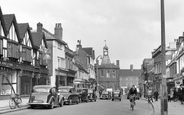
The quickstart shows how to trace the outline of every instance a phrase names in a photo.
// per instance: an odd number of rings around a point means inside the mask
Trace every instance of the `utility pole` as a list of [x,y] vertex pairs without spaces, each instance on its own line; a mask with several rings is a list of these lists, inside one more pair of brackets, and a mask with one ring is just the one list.
[[161,0],[161,42],[162,54],[161,65],[162,69],[161,67],[162,76],[161,91],[161,115],[168,115],[168,107],[167,92],[167,87],[166,72],[166,57],[165,52],[166,54],[165,47],[165,21],[164,6],[164,0]]

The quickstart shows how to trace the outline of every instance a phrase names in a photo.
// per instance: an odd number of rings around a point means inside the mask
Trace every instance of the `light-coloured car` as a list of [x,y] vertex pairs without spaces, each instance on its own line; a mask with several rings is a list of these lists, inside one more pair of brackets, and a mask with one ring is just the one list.
[[64,98],[63,95],[59,94],[56,89],[55,87],[48,85],[36,85],[35,87],[34,85],[32,92],[30,96],[28,106],[29,104],[31,108],[34,108],[39,106],[48,107],[51,109],[55,107],[56,106],[60,106],[62,107],[64,102]]

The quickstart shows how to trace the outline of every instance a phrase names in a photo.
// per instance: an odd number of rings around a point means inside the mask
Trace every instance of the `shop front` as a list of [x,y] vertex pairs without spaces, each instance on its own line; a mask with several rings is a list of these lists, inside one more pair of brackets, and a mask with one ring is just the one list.
[[12,63],[8,61],[0,60],[0,100],[6,99],[9,98],[10,94],[13,94],[18,92],[18,69],[15,68],[15,64]]

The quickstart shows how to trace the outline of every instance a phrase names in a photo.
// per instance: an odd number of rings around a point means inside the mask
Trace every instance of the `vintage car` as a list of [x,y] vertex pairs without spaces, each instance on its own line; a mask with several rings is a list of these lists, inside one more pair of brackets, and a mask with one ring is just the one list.
[[58,88],[58,92],[59,94],[64,96],[64,104],[69,104],[70,105],[74,103],[78,104],[80,101],[78,92],[77,94],[75,90],[73,87],[69,86],[61,86],[59,87]]
[[120,90],[114,90],[112,93],[112,101],[115,101],[113,100],[118,99],[120,102],[121,100],[121,94]]
[[102,93],[100,97],[100,99],[111,99],[111,93],[107,91],[102,91]]
[[88,102],[88,89],[86,88],[77,88],[76,91],[79,95],[79,98],[80,102]]
[[29,104],[31,108],[36,108],[34,107],[42,106],[49,107],[51,109],[58,105],[62,107],[64,102],[64,100],[63,96],[58,94],[56,88],[52,86],[48,85],[37,85],[35,86],[34,86],[31,94],[29,99],[28,106]]

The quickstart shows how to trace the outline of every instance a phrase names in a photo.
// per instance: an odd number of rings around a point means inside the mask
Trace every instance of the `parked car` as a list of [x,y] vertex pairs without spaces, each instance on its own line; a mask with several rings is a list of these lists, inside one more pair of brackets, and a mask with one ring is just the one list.
[[118,99],[120,102],[121,100],[121,91],[119,90],[114,90],[112,93],[112,101],[115,101],[113,100]]
[[61,86],[59,87],[58,88],[58,92],[59,94],[64,96],[64,104],[69,104],[70,105],[74,103],[78,104],[80,102],[79,98],[79,94],[77,93],[76,92],[74,88],[70,86]]
[[102,93],[100,99],[111,99],[111,93],[107,91],[102,91]]
[[42,106],[49,107],[51,109],[55,107],[56,106],[61,106],[62,108],[64,100],[63,95],[58,94],[58,93],[55,87],[48,85],[37,85],[35,86],[34,86],[31,94],[29,100],[28,104],[29,104],[31,108],[36,108],[34,107]]

